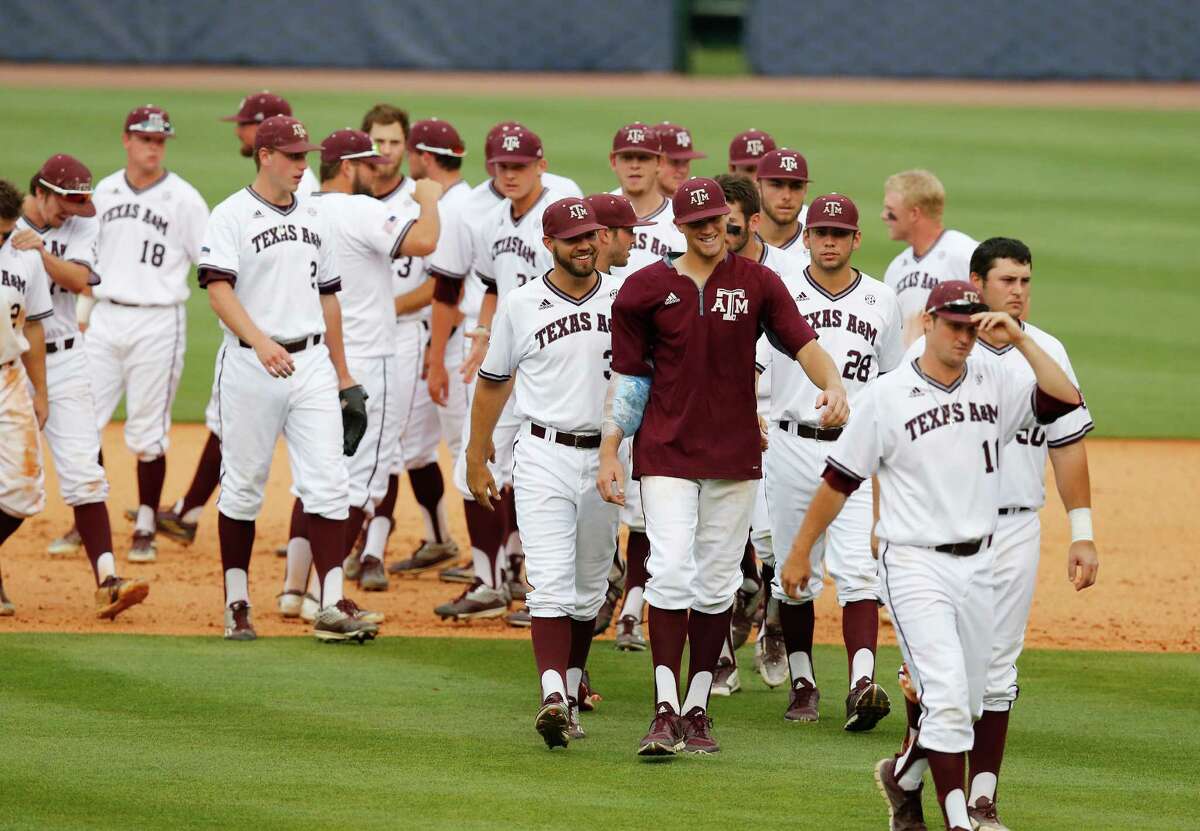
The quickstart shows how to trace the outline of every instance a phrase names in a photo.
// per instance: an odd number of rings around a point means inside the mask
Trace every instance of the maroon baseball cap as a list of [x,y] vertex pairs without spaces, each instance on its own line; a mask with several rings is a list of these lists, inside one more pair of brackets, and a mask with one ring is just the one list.
[[787,149],[776,149],[767,153],[759,160],[757,175],[758,179],[788,179],[809,182],[807,163],[803,155],[793,150]]
[[664,154],[670,159],[679,160],[685,160],[707,158],[705,154],[694,149],[690,133],[685,127],[669,122],[664,122],[655,128],[659,134]]
[[278,115],[292,116],[292,108],[285,98],[266,91],[244,97],[239,106],[238,112],[230,116],[224,116],[219,120],[235,122],[242,124],[260,123],[271,117]]
[[88,167],[78,160],[68,154],[55,154],[46,161],[37,173],[37,180],[41,185],[57,195],[68,205],[71,213],[86,217],[96,216],[96,208],[92,201],[92,175]]
[[525,164],[537,161],[543,158],[543,147],[540,139],[534,132],[524,129],[514,129],[502,133],[496,137],[487,159],[487,163],[504,163]]
[[807,213],[806,224],[808,228],[826,227],[839,228],[858,232],[858,211],[854,203],[848,197],[835,193],[817,197],[811,204]]
[[345,128],[331,133],[321,144],[321,160],[326,163],[343,160],[359,160],[375,164],[385,163],[386,159],[380,154],[367,133],[349,128]]
[[709,178],[695,177],[690,179],[678,188],[672,200],[675,224],[680,225],[730,213],[723,190],[717,182]]
[[940,282],[931,290],[926,302],[925,311],[956,322],[969,323],[973,314],[990,311],[988,305],[982,301],[977,289],[969,282],[958,280]]
[[512,121],[505,121],[497,124],[490,129],[485,139],[485,160],[488,164],[492,161],[492,157],[502,137],[509,132],[518,131],[522,131],[526,129],[520,122]]
[[650,226],[656,224],[652,221],[644,221],[639,218],[631,203],[626,197],[607,193],[588,195],[584,200],[594,212],[597,221],[606,228],[628,228]]
[[560,239],[570,239],[591,232],[602,230],[606,227],[598,222],[596,214],[586,201],[577,197],[569,197],[554,202],[545,209],[542,219],[543,232],[545,236]]
[[661,138],[657,130],[642,122],[635,122],[619,129],[613,139],[612,146],[612,153],[631,152],[641,152],[659,155],[663,154]]
[[276,115],[268,118],[261,123],[255,137],[255,152],[265,147],[287,153],[305,153],[323,149],[321,145],[314,144],[309,141],[307,130],[299,120],[285,115]]
[[436,118],[419,121],[412,125],[407,136],[407,147],[411,150],[416,150],[459,158],[466,156],[465,146],[455,128],[447,122]]
[[776,148],[776,143],[770,135],[762,131],[753,128],[736,135],[729,146],[729,163],[735,165],[746,165],[758,163],[759,159]]
[[145,105],[134,109],[127,115],[124,128],[126,132],[132,132],[173,137],[175,132],[167,112],[161,108],[151,105]]

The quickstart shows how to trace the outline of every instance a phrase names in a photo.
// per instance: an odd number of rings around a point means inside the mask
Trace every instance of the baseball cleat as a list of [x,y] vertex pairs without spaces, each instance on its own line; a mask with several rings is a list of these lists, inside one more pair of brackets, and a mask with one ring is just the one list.
[[976,831],[1009,831],[1011,830],[998,819],[995,802],[986,797],[980,796],[973,805],[968,805],[967,812],[972,824],[972,828]]
[[310,593],[303,593],[299,614],[301,619],[308,623],[313,623],[320,609],[320,605],[319,598]]
[[[758,663],[760,676],[769,687],[775,688],[786,682],[789,674],[786,648],[781,625],[769,621],[764,624],[764,635],[756,644],[756,663]],[[761,644],[761,661],[758,660],[759,646]]]
[[878,788],[889,806],[889,831],[926,831],[927,827],[924,821],[921,801],[923,784],[913,791],[905,791],[899,784],[894,775],[895,757],[891,757],[878,761],[874,770],[874,777]]
[[580,724],[578,703],[572,698],[568,698],[569,713],[568,730],[568,737],[573,740],[586,738],[586,733]]
[[439,571],[439,581],[450,583],[461,583],[470,584],[474,583],[476,578],[473,563],[469,562],[463,565],[449,567]]
[[720,751],[719,745],[711,735],[712,721],[705,711],[698,707],[693,707],[682,719],[684,741],[683,752],[695,755],[709,755]]
[[75,555],[79,551],[82,546],[82,539],[76,527],[72,526],[65,534],[51,541],[47,547],[47,553],[52,556],[63,557]]
[[373,610],[368,610],[357,607],[356,615],[358,619],[368,623],[379,624],[385,622],[386,616],[384,612]]
[[389,588],[388,577],[381,560],[373,556],[367,556],[360,563],[359,587],[365,591],[385,591]]
[[616,649],[620,651],[631,652],[645,651],[648,646],[643,634],[641,623],[634,615],[624,615],[617,621]]
[[864,677],[859,679],[855,686],[849,693],[846,700],[846,719],[844,730],[852,732],[864,732],[869,730],[890,713],[890,700],[883,688],[868,678]]
[[737,667],[730,658],[723,657],[718,660],[716,671],[711,685],[710,694],[727,697],[741,690]]
[[175,541],[188,546],[193,543],[197,534],[198,523],[188,522],[172,509],[156,511],[155,521],[158,532]]
[[669,704],[660,704],[655,716],[646,735],[640,741],[636,755],[646,757],[659,757],[674,756],[685,747],[684,729],[680,718]]
[[457,621],[494,618],[503,616],[508,610],[508,602],[503,592],[484,585],[478,578],[473,585],[452,601],[437,606],[434,612],[444,620],[453,620]]
[[510,597],[515,601],[524,602],[528,594],[531,589],[523,579],[518,578],[507,581],[507,586]]
[[243,641],[250,641],[256,639],[256,633],[251,622],[250,607],[246,601],[236,601],[225,608],[225,621],[224,638],[228,640]]
[[504,616],[506,624],[514,628],[530,628],[532,624],[532,618],[528,607],[523,605],[522,607]]
[[811,682],[806,679],[802,678],[793,685],[788,708],[785,714],[784,719],[789,721],[810,723],[818,721],[818,706],[820,695],[818,688]]
[[0,583],[0,616],[11,616],[15,615],[15,608],[11,601],[5,593],[3,585]]
[[149,592],[149,585],[145,580],[135,579],[126,580],[115,576],[109,576],[98,587],[95,594],[97,609],[97,618],[113,620],[120,612],[145,600]]
[[434,543],[422,541],[418,548],[408,558],[392,563],[388,566],[388,572],[398,576],[416,576],[424,573],[448,561],[456,559],[459,555],[459,550],[455,542]]
[[127,555],[128,561],[132,563],[144,563],[155,562],[157,558],[157,550],[154,540],[154,534],[135,531],[130,549]]
[[732,647],[734,651],[741,648],[747,641],[755,621],[756,614],[762,604],[763,586],[748,578],[744,578],[742,586],[736,593],[731,619],[731,631]]
[[136,522],[137,516],[137,509],[126,508],[123,512],[125,519],[131,522]]
[[542,736],[548,748],[567,747],[570,739],[569,731],[570,725],[570,710],[569,706],[558,693],[552,693],[543,702],[535,718],[534,726],[537,733]]
[[605,632],[610,625],[623,596],[625,579],[625,565],[617,558],[610,569],[605,599],[597,614],[595,621],[594,635],[599,635]]
[[352,552],[344,559],[342,566],[343,568],[343,575],[345,579],[357,581],[361,573],[361,562],[359,556]]
[[277,595],[279,610],[282,616],[285,618],[291,619],[300,617],[302,607],[306,596],[305,592],[298,590],[286,590]]
[[322,608],[317,614],[313,627],[313,634],[317,640],[336,643],[351,642],[364,643],[375,638],[379,631],[378,625],[365,620],[359,615],[360,611],[354,601],[344,598],[335,604]]
[[592,712],[603,699],[603,697],[591,687],[589,671],[585,669],[583,672],[579,689],[579,707],[582,712]]

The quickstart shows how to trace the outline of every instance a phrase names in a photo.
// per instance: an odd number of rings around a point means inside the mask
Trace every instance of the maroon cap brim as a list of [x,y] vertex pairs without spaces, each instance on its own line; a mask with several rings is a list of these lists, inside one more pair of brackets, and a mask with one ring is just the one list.
[[676,225],[688,224],[717,216],[729,214],[731,210],[728,205],[723,205],[696,211],[674,219]]
[[667,152],[666,154],[667,158],[677,160],[691,160],[707,158],[707,154],[692,150],[687,151],[675,152]]
[[542,158],[541,156],[523,155],[496,155],[487,159],[488,164],[506,163],[526,164],[538,161]]
[[574,238],[585,234],[602,230],[606,230],[606,227],[598,223],[592,223],[573,227],[567,232],[557,235],[547,235],[553,238],[565,240]]
[[219,120],[225,122],[249,123],[253,123],[253,120],[243,121],[240,117],[240,113],[232,115],[220,117]]
[[67,207],[68,213],[78,216],[85,217],[94,217],[97,213],[94,201],[90,200],[85,203],[72,203],[61,200]]
[[299,141],[289,144],[267,149],[274,149],[286,153],[304,153],[318,151],[324,149],[319,145],[304,141]]
[[729,161],[730,164],[737,165],[757,165],[762,157],[749,157],[745,158],[735,159],[731,158]]
[[934,310],[929,313],[942,319],[960,323],[971,323],[973,314]]
[[853,224],[849,223],[821,220],[806,223],[805,227],[810,229],[823,227],[836,228],[852,231],[860,231],[859,227]]

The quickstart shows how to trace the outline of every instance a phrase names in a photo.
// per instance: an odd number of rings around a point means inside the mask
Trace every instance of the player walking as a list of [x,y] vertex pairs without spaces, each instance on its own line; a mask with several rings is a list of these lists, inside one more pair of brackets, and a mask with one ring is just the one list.
[[745,176],[756,181],[758,174],[758,164],[764,155],[776,149],[776,142],[770,135],[763,131],[752,128],[735,136],[730,143],[728,158],[728,172]]
[[[849,683],[844,730],[867,731],[890,712],[890,702],[882,687],[874,683],[880,594],[877,566],[871,554],[870,538],[873,522],[873,497],[869,479],[853,493],[810,553],[812,578],[800,594],[786,594],[777,578],[772,585],[772,596],[781,603],[780,614],[791,679],[791,698],[784,718],[790,721],[817,721],[819,695],[813,665],[814,600],[821,594],[826,569],[835,582],[849,667]],[[802,240],[813,260],[802,272],[782,276],[799,311],[822,336],[822,344],[838,367],[854,408],[870,381],[898,366],[903,356],[900,311],[893,291],[850,265],[853,253],[861,243],[857,208],[848,197],[832,194],[814,199]],[[786,568],[790,547],[818,486],[828,450],[844,431],[821,429],[812,403],[819,391],[788,361],[774,362],[769,348],[759,343],[759,365],[771,364],[770,452],[766,456],[764,478],[773,539],[778,541],[777,570]]]
[[659,136],[663,153],[658,172],[657,180],[659,192],[669,200],[681,185],[691,177],[691,164],[693,160],[707,158],[706,154],[698,151],[694,148],[690,131],[686,128],[677,124],[665,121],[653,127]]
[[[353,455],[367,420],[362,392],[348,372],[343,351],[334,232],[316,203],[295,193],[306,167],[306,153],[316,149],[300,121],[277,115],[262,122],[255,137],[257,175],[252,185],[233,194],[213,210],[202,246],[199,279],[226,334],[217,359],[218,408],[225,461],[218,504],[222,564],[225,581],[225,638],[233,640],[254,640],[248,592],[248,570],[259,511],[275,445],[281,432],[287,444],[296,494],[302,501],[321,589],[321,607],[314,625],[314,635],[321,640],[361,640],[374,637],[379,627],[359,619],[357,605],[341,594],[344,526],[348,510],[347,470],[342,454]],[[344,443],[340,409],[360,417],[357,425],[348,422]]]
[[885,273],[884,282],[897,293],[905,323],[904,342],[907,347],[922,334],[921,322],[927,294],[938,283],[945,280],[967,280],[969,273],[969,261],[978,243],[963,232],[944,228],[945,189],[935,175],[925,170],[909,170],[891,176],[885,181],[882,217],[891,239],[907,242],[909,246],[892,260]]
[[[688,241],[686,254],[643,268],[624,284],[613,307],[613,390],[610,410],[606,413],[598,487],[606,500],[621,503],[625,474],[617,453],[622,437],[634,434],[634,477],[639,477],[651,548],[647,592],[655,689],[655,718],[639,747],[639,755],[671,755],[681,750],[707,754],[718,750],[706,712],[711,682],[721,648],[729,632],[731,607],[742,578],[739,565],[748,535],[756,485],[761,474],[760,433],[755,412],[752,354],[759,332],[765,329],[784,352],[797,358],[827,392],[814,404],[825,405],[830,426],[840,426],[849,415],[838,373],[772,271],[727,251],[725,215],[730,211],[720,186],[712,179],[698,178],[688,181],[673,197],[675,220]],[[687,694],[680,707],[678,677],[683,646],[692,643]],[[712,426],[720,424],[720,441],[713,441]]]
[[[880,484],[879,559],[883,593],[923,711],[917,736],[896,756],[877,763],[876,779],[889,805],[893,827],[924,828],[920,800],[923,771],[930,768],[948,829],[971,829],[964,790],[966,754],[973,742],[972,721],[980,715],[993,638],[993,537],[1001,504],[1000,449],[1019,432],[1051,422],[1081,406],[1080,394],[1064,371],[1009,314],[990,312],[970,283],[945,280],[930,292],[924,324],[926,339],[923,355],[866,386],[856,400],[854,416],[830,453],[823,476],[789,552],[781,580],[784,593],[799,598],[813,580],[810,552],[860,484],[876,475]],[[1023,374],[971,355],[978,332],[1021,353],[1029,368]]]
[[[1037,426],[1019,432],[1001,450],[999,516],[993,540],[994,610],[993,641],[983,698],[983,713],[974,726],[974,743],[969,754],[968,812],[976,828],[986,831],[1007,831],[996,815],[997,780],[1003,755],[1010,712],[1018,694],[1016,662],[1022,649],[1040,558],[1040,525],[1038,512],[1045,502],[1045,471],[1047,455],[1052,463],[1056,483],[1071,522],[1072,540],[1067,557],[1067,572],[1077,591],[1094,584],[1099,563],[1091,532],[1090,486],[1084,437],[1094,426],[1085,404],[1044,428]],[[1078,385],[1064,346],[1056,338],[1024,320],[1028,316],[1032,274],[1032,256],[1027,246],[1015,239],[990,238],[979,245],[971,258],[971,281],[991,311],[1008,314]],[[982,331],[971,359],[999,364],[1028,379],[1030,371],[1018,350]],[[915,733],[920,709],[910,705],[910,729]],[[919,355],[924,349],[924,339],[916,341],[908,354]]]
[[635,233],[635,241],[628,266],[614,268],[614,277],[625,277],[673,252],[683,251],[683,237],[675,226],[671,200],[660,192],[658,178],[664,159],[661,135],[656,129],[639,122],[621,128],[614,136],[609,160],[620,186],[610,193],[626,197],[634,207],[640,221],[650,223]]
[[799,152],[786,149],[776,149],[767,153],[759,160],[757,179],[763,213],[758,232],[765,243],[800,259],[804,265],[809,262],[809,253],[800,240],[809,208],[805,203],[809,180],[807,162]]

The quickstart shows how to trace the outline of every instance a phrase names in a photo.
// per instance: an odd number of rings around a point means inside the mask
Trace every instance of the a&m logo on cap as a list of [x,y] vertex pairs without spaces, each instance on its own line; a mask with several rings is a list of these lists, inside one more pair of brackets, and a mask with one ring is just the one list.
[[502,140],[502,149],[506,151],[511,152],[518,150],[520,146],[520,139],[519,135],[512,133],[504,136]]
[[571,204],[569,208],[570,217],[575,220],[581,220],[586,218],[587,212],[586,207],[582,204]]
[[749,155],[754,156],[758,156],[763,155],[764,151],[763,141],[761,139],[756,138],[747,140],[746,145],[746,150]]
[[791,156],[782,156],[779,161],[782,170],[787,171],[796,171],[798,167],[796,158]]
[[291,124],[294,135],[298,138],[303,140],[307,139],[307,134],[303,125],[298,122]]
[[689,133],[684,130],[679,130],[675,135],[677,146],[686,148],[691,146],[692,142]]
[[710,199],[708,192],[701,187],[691,192],[690,197],[690,201],[693,206],[702,206]]
[[840,202],[834,201],[827,201],[823,208],[823,213],[828,216],[840,216],[843,212],[843,207]]
[[627,139],[630,143],[637,144],[643,143],[646,139],[646,134],[644,129],[640,127],[632,127],[627,130]]
[[962,299],[970,303],[981,303],[980,295],[977,292],[967,291],[962,293]]

